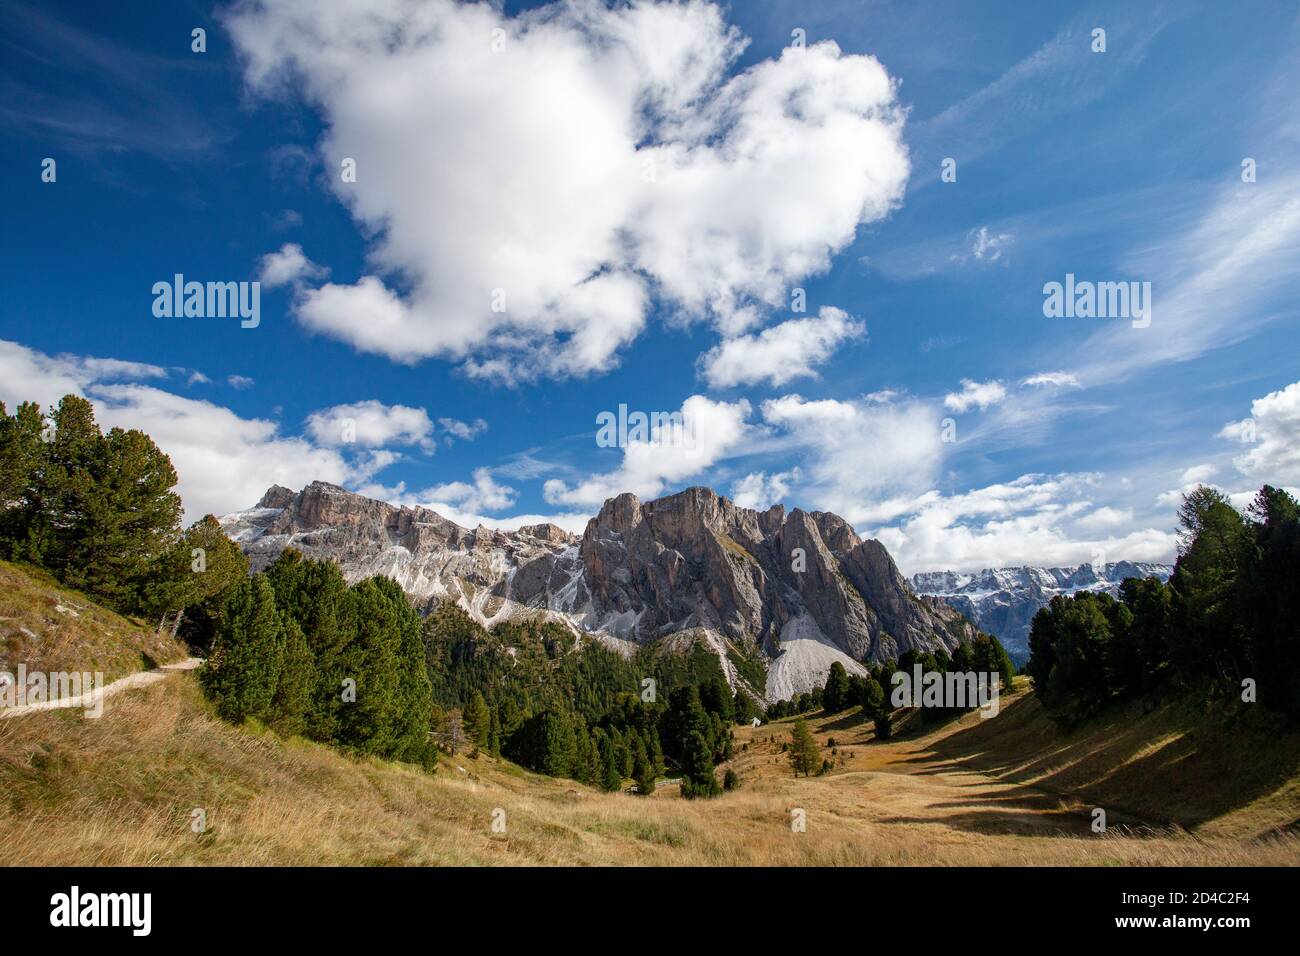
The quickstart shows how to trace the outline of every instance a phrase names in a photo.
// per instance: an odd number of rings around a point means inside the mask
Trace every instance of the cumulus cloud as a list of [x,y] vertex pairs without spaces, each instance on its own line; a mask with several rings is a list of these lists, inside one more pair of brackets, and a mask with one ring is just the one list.
[[224,407],[174,394],[160,388],[122,378],[157,378],[159,369],[137,363],[67,355],[52,357],[12,342],[0,341],[0,399],[12,409],[19,401],[34,400],[49,408],[65,394],[78,394],[93,400],[100,427],[138,428],[150,436],[176,467],[187,522],[211,513],[220,515],[249,506],[273,483],[298,488],[318,479],[343,485],[366,481],[397,458],[394,452],[376,447],[348,460],[334,447],[318,445],[308,437],[283,436],[276,421],[242,417]]
[[418,445],[428,452],[433,450],[433,424],[425,409],[399,405],[386,405],[376,400],[366,400],[360,402],[338,405],[310,413],[305,424],[306,431],[316,443],[328,447],[354,445],[364,448],[378,448],[393,445]]
[[307,259],[300,245],[296,243],[286,243],[277,251],[262,256],[259,281],[264,285],[270,288],[299,283],[311,279],[323,278],[328,272],[327,268],[316,264]]
[[775,473],[770,475],[762,471],[750,473],[735,483],[732,489],[732,498],[735,504],[741,507],[759,510],[765,510],[773,505],[778,504],[789,494],[793,483],[800,479],[800,470],[796,468],[790,471]]
[[428,508],[462,527],[472,529],[482,526],[502,531],[514,531],[525,526],[549,523],[575,534],[581,534],[592,516],[588,511],[566,511],[546,514],[530,513],[503,517],[482,514],[474,509],[468,499],[463,499],[460,504],[438,499],[432,494],[439,487],[472,487],[464,483],[455,482],[422,491],[409,491],[404,482],[399,482],[393,487],[375,483],[363,485],[356,489],[358,494],[400,506]]
[[861,336],[865,331],[865,324],[837,308],[824,306],[815,317],[788,320],[754,334],[726,340],[705,354],[701,359],[704,378],[712,387],[720,388],[766,381],[776,387],[797,378],[816,375],[816,367],[825,361],[842,342]]
[[453,438],[470,441],[487,430],[488,426],[487,422],[480,417],[470,424],[457,419],[445,417],[440,417],[437,422],[443,431],[448,442]]
[[572,484],[560,479],[547,480],[543,488],[546,501],[552,504],[597,507],[608,498],[628,491],[642,498],[652,498],[662,493],[667,486],[695,477],[741,448],[749,430],[747,422],[752,407],[744,399],[735,403],[717,402],[696,394],[685,401],[680,410],[686,428],[673,429],[668,435],[659,427],[654,427],[649,441],[632,440],[622,450],[623,458],[620,468],[610,472],[591,476]]
[[961,383],[962,387],[961,391],[947,394],[944,399],[944,406],[957,413],[964,413],[974,406],[982,410],[1003,401],[1006,397],[1006,387],[998,380],[980,383],[969,379],[962,379]]
[[[267,95],[300,93],[321,112],[327,129],[319,145],[335,191],[374,242],[370,272],[354,282],[303,290],[296,312],[303,325],[403,363],[438,355],[461,361],[471,375],[511,382],[539,376],[582,375],[611,368],[621,348],[637,337],[655,301],[681,320],[710,320],[729,338],[747,333],[780,304],[789,285],[824,270],[862,224],[879,220],[900,203],[909,168],[894,82],[875,59],[823,42],[731,71],[746,43],[714,4],[698,0],[610,5],[583,0],[507,15],[494,5],[434,0],[380,0],[343,4],[290,0],[274,4],[240,3],[225,17],[253,91]],[[343,160],[355,160],[355,182],[342,181]]]
[[467,511],[473,512],[502,510],[514,504],[517,494],[515,489],[495,481],[487,467],[474,470],[472,483],[458,481],[437,485],[422,492],[428,501],[445,502]]
[[1019,565],[1067,566],[1092,562],[1104,563],[1117,560],[1166,561],[1174,557],[1177,535],[1154,528],[1131,527],[1131,514],[1111,507],[1093,508],[1089,499],[1101,483],[1099,475],[1026,475],[1014,480],[948,496],[931,491],[911,502],[894,503],[890,525],[864,530],[884,543],[905,573],[945,569],[966,570]]
[[251,377],[235,374],[231,374],[226,380],[228,385],[238,390],[245,390],[254,386],[256,382]]
[[1300,486],[1300,381],[1254,400],[1251,406],[1251,418],[1226,424],[1218,435],[1249,445],[1249,450],[1234,460],[1234,464],[1242,474],[1260,483],[1268,483],[1278,486]]
[[761,413],[773,440],[800,455],[799,488],[801,498],[822,509],[833,511],[855,524],[861,521],[870,503],[898,495],[914,495],[934,484],[943,456],[942,427],[938,411],[928,403],[911,400],[878,405],[869,401],[807,400],[796,393],[764,402]]

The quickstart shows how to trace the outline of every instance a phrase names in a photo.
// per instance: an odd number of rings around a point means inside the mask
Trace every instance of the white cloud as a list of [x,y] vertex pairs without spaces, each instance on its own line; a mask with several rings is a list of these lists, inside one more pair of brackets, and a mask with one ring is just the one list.
[[365,448],[378,448],[394,445],[418,445],[428,452],[433,450],[433,423],[424,409],[398,405],[386,405],[374,399],[339,405],[310,413],[305,423],[306,431],[318,444],[328,447],[337,447],[353,444]]
[[796,393],[763,403],[763,418],[773,433],[772,441],[800,453],[799,496],[821,509],[833,511],[852,523],[860,523],[871,502],[899,495],[911,497],[934,484],[943,456],[942,427],[938,411],[926,403],[915,401],[886,404],[829,400],[806,400]]
[[1108,506],[1104,506],[1078,518],[1076,522],[1079,526],[1085,529],[1104,529],[1130,523],[1133,519],[1133,509],[1118,509]]
[[333,448],[316,446],[309,439],[280,435],[278,423],[263,419],[243,419],[227,408],[177,395],[149,385],[121,382],[125,376],[155,378],[161,370],[138,363],[65,355],[52,357],[12,342],[0,341],[0,397],[11,409],[24,400],[36,400],[48,409],[67,393],[92,399],[101,427],[137,428],[149,435],[174,464],[187,521],[194,521],[207,513],[222,514],[250,506],[272,483],[299,488],[315,479],[341,484],[362,482],[394,460],[395,452],[375,448],[349,462]]
[[990,263],[999,261],[1008,247],[1014,243],[1014,237],[1009,233],[991,233],[987,226],[982,226],[977,230],[973,231],[971,253],[977,260]]
[[420,493],[429,501],[445,502],[471,512],[488,511],[497,511],[510,507],[516,499],[517,494],[514,488],[496,483],[487,467],[474,470],[472,484],[458,481],[435,486]]
[[733,403],[717,402],[695,394],[683,403],[681,410],[689,440],[669,440],[656,428],[649,442],[631,441],[623,450],[622,465],[614,471],[591,476],[572,485],[560,479],[551,479],[544,483],[544,498],[551,504],[598,507],[608,498],[628,491],[644,499],[658,496],[666,487],[696,476],[741,448],[749,430],[747,420],[751,410],[749,403],[743,400]]
[[256,382],[251,378],[246,376],[235,374],[231,374],[226,380],[228,385],[238,390],[245,390],[254,386]]
[[1082,385],[1076,375],[1063,371],[1037,373],[1022,380],[1021,384],[1025,386],[1041,387],[1043,386],[1061,388],[1067,387],[1072,388],[1081,388]]
[[262,257],[259,279],[262,284],[270,288],[291,284],[296,285],[306,280],[323,278],[329,270],[312,262],[306,258],[300,245],[296,243],[286,243],[276,252],[269,253]]
[[733,485],[731,497],[734,503],[740,507],[758,510],[765,510],[780,502],[789,495],[792,483],[800,479],[800,472],[797,468],[787,472],[781,472],[770,475],[764,472],[751,472]]
[[883,542],[905,573],[944,569],[967,570],[1018,565],[1069,566],[1088,562],[1126,560],[1169,561],[1175,553],[1176,535],[1150,527],[1131,527],[1132,513],[1108,506],[1092,509],[1088,497],[1101,484],[1099,475],[1026,475],[1014,480],[947,497],[932,491],[917,498],[913,504],[895,503],[892,524],[874,529],[860,529]]
[[[637,336],[655,299],[683,320],[708,319],[731,338],[748,331],[781,303],[790,284],[825,270],[862,224],[883,218],[900,202],[909,168],[893,81],[874,57],[844,54],[829,41],[727,73],[747,42],[705,1],[613,5],[583,0],[507,16],[493,5],[385,0],[340,4],[290,0],[272,5],[239,4],[226,18],[253,90],[267,95],[300,90],[321,111],[327,128],[320,147],[335,190],[367,233],[373,235],[372,272],[353,283],[303,291],[296,315],[308,327],[400,362],[436,356],[462,360],[471,375],[513,382],[539,376],[581,375],[613,367],[620,349]],[[341,182],[343,159],[356,161],[356,182]],[[493,52],[493,30],[502,30],[502,51]],[[381,276],[401,277],[400,296]]]
[[962,379],[960,392],[947,394],[944,399],[944,406],[957,413],[963,413],[975,406],[982,410],[1003,401],[1006,397],[1006,389],[1000,381],[995,380],[982,383],[967,379]]
[[1179,479],[1181,483],[1190,488],[1210,480],[1217,469],[1213,464],[1205,463],[1192,466],[1184,470]]
[[472,424],[454,418],[440,417],[438,423],[441,429],[449,436],[448,441],[452,438],[468,441],[472,440],[487,430],[489,424],[481,418],[476,419]]
[[249,506],[273,483],[298,488],[316,479],[342,484],[364,478],[378,463],[349,464],[335,450],[316,447],[305,439],[280,435],[277,423],[262,419],[244,419],[226,408],[141,385],[91,385],[86,394],[94,401],[98,419],[104,425],[144,430],[171,459],[179,477],[178,488],[185,506],[187,520],[192,521],[207,513],[221,514]]
[[1219,433],[1220,437],[1226,437],[1249,443],[1254,440],[1248,451],[1233,460],[1241,474],[1262,484],[1267,483],[1276,486],[1300,486],[1300,381],[1252,401],[1250,419],[1228,424]]
[[842,342],[861,336],[866,325],[836,307],[823,307],[817,316],[789,320],[767,328],[758,333],[726,340],[702,356],[703,375],[712,387],[721,388],[767,381],[775,387],[800,377],[815,376],[817,366],[824,362]]

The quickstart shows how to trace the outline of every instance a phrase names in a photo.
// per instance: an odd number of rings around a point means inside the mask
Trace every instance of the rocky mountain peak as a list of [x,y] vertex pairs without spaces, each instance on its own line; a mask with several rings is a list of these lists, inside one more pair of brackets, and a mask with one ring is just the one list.
[[733,659],[756,656],[769,662],[767,684],[750,689],[761,698],[781,697],[819,685],[834,660],[859,673],[864,660],[883,660],[909,649],[952,648],[975,631],[960,614],[940,602],[916,597],[880,542],[860,539],[847,522],[835,514],[773,507],[761,512],[741,507],[703,486],[644,502],[628,492],[607,500],[579,538],[550,523],[504,531],[481,526],[468,531],[429,508],[397,506],[359,496],[330,483],[314,482],[298,493],[275,485],[254,508],[220,519],[257,569],[267,566],[287,546],[339,564],[350,581],[381,573],[395,579],[422,607],[453,600],[486,626],[507,619],[542,615],[619,649],[665,639],[702,641],[716,653],[733,684],[741,680]]

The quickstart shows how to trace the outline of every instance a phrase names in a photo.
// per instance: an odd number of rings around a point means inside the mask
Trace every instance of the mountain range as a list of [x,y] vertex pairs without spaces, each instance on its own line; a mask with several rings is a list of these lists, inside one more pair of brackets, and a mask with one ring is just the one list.
[[[361,496],[331,484],[315,481],[300,491],[273,485],[253,508],[220,518],[224,530],[247,554],[255,571],[268,566],[285,547],[337,562],[350,582],[379,573],[393,578],[425,612],[450,599],[489,629],[498,622],[540,616],[563,623],[575,633],[630,653],[639,645],[667,640],[685,647],[701,643],[716,653],[729,680],[764,701],[781,700],[821,685],[832,663],[839,660],[850,673],[864,673],[863,661],[881,662],[910,650],[950,650],[976,633],[973,624],[948,602],[915,593],[878,540],[864,540],[838,515],[774,506],[764,511],[742,508],[702,486],[644,503],[630,493],[608,499],[580,536],[548,523],[507,532],[481,526],[468,530],[427,508],[397,506]],[[753,662],[762,665],[762,686],[755,686]]]
[[909,583],[916,593],[938,598],[960,612],[982,630],[997,636],[1017,665],[1029,658],[1029,631],[1034,614],[1056,595],[1070,595],[1083,590],[1104,591],[1116,597],[1123,579],[1131,577],[1156,577],[1166,582],[1174,569],[1170,565],[1122,561],[1096,565],[1088,564],[1053,568],[1033,567],[993,568],[971,573],[937,571],[914,574]]

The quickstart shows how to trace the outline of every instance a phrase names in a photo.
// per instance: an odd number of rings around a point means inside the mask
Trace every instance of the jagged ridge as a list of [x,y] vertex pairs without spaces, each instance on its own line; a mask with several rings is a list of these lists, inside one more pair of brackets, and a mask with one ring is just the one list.
[[615,646],[650,642],[691,631],[718,653],[733,684],[739,679],[725,657],[728,643],[745,654],[760,650],[771,662],[765,688],[752,688],[759,697],[776,700],[821,684],[833,660],[861,673],[863,660],[882,661],[911,649],[951,649],[975,632],[963,615],[937,599],[916,596],[880,542],[860,539],[842,518],[826,512],[745,509],[701,486],[643,504],[631,493],[609,499],[579,537],[547,523],[504,532],[483,527],[467,530],[426,508],[399,507],[353,494],[335,485],[315,481],[298,493],[279,486],[271,487],[254,508],[221,519],[224,529],[245,549],[255,570],[267,566],[286,546],[338,562],[350,581],[378,573],[392,576],[426,610],[442,600],[453,600],[486,626],[521,615],[544,615]]

